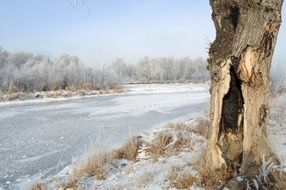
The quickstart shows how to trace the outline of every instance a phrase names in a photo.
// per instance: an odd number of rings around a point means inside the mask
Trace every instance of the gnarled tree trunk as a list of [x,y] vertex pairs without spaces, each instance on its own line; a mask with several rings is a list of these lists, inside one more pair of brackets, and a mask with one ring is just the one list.
[[273,157],[271,150],[268,145],[266,133],[267,129],[269,82],[270,67],[277,36],[281,21],[281,11],[283,0],[209,0],[213,11],[212,17],[214,21],[216,30],[216,38],[210,47],[209,54],[208,66],[211,76],[211,110],[210,127],[207,151],[208,156],[214,169],[224,166],[232,169],[242,175],[250,176],[256,174],[261,164],[262,157]]

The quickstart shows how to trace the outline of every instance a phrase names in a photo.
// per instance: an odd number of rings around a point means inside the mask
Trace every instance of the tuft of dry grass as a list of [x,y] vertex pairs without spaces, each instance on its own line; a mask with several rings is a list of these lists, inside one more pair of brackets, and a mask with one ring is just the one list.
[[44,188],[42,183],[34,183],[36,184],[32,184],[28,189],[29,190],[43,190]]
[[193,133],[192,128],[189,127],[182,123],[177,123],[175,124],[171,123],[167,123],[169,124],[165,125],[165,130],[156,134],[155,135],[154,139],[152,140],[148,146],[147,151],[150,154],[154,156],[163,156],[168,155],[168,156],[176,154],[184,149],[185,150],[192,150],[193,146],[193,143],[191,137],[191,133]]
[[24,100],[29,98],[29,97],[28,93],[22,92],[18,91],[20,92],[9,92],[5,94],[5,93],[2,94],[1,92],[0,96],[1,95],[0,99],[2,100],[0,101],[7,101],[20,100]]
[[184,149],[188,148],[186,149],[192,150],[193,146],[193,144],[190,138],[189,138],[185,136],[181,133],[179,133],[176,138],[176,141],[174,143],[174,147],[176,151],[180,151],[180,150]]
[[173,129],[178,128],[176,127],[180,126],[179,122],[178,124],[171,123],[167,123],[164,127],[166,128]]
[[69,182],[65,184],[60,184],[58,188],[62,190],[82,190],[82,188],[80,188],[78,184],[78,180],[74,179],[70,180]]
[[199,161],[194,165],[194,169],[198,172],[200,177],[200,181],[201,185],[207,189],[214,189],[214,188],[219,186],[229,180],[233,177],[233,172],[231,169],[225,168],[223,165],[222,167],[215,170],[212,170],[210,166],[209,162],[205,155],[206,154],[202,154],[202,159]]
[[79,166],[75,168],[73,172],[73,176],[76,178],[85,177],[95,176],[99,180],[104,180],[108,171],[110,165],[112,161],[118,158],[118,155],[113,151],[109,152],[99,151],[94,151],[88,153],[84,160]]
[[119,87],[116,87],[112,89],[113,93],[123,93],[126,91],[124,89]]
[[192,130],[191,131],[206,138],[207,138],[208,132],[209,121],[205,119],[201,118],[199,119],[197,119],[194,127],[190,129]]
[[139,150],[142,145],[142,141],[140,136],[136,136],[138,137],[132,137],[120,148],[116,150],[115,150],[118,156],[118,160],[119,159],[136,160],[138,153]]
[[166,149],[168,145],[172,142],[173,139],[172,136],[166,133],[165,133],[162,132],[157,135],[156,136],[152,141],[147,150],[147,152],[152,154],[153,155],[164,155],[166,153]]
[[169,123],[165,125],[166,130],[167,129],[171,129],[175,131],[176,132],[191,132],[190,127],[186,126],[186,124],[182,123]]
[[198,177],[190,175],[189,173],[185,171],[185,166],[173,166],[169,172],[168,176],[168,180],[170,183],[170,185],[176,187],[176,189],[187,189],[193,186],[193,185],[197,185],[199,182],[199,181]]
[[286,174],[284,172],[274,171],[271,173],[271,177],[272,177],[274,182],[273,189],[286,189]]
[[136,160],[137,154],[138,156],[138,151],[140,147],[142,144],[140,137],[132,137],[120,148],[115,150],[107,151],[99,151],[97,150],[89,152],[86,156],[84,160],[79,166],[74,169],[73,174],[75,179],[82,177],[97,176],[95,177],[99,180],[104,180],[110,168],[113,161],[119,159]]
[[179,179],[174,182],[176,188],[179,189],[186,189],[194,185],[195,183],[196,185],[199,181],[199,179],[198,178],[191,175],[184,174],[180,177],[179,178]]

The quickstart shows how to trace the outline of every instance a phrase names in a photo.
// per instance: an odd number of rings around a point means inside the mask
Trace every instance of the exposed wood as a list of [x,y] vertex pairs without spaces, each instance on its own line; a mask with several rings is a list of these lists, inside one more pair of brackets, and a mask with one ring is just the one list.
[[208,69],[211,75],[211,96],[210,129],[207,150],[207,154],[211,164],[214,169],[221,167],[223,165],[234,170],[241,175],[251,176],[256,174],[260,166],[263,155],[267,157],[275,157],[272,153],[268,145],[266,129],[267,129],[268,103],[270,66],[279,28],[281,21],[281,14],[282,0],[209,0],[213,11],[212,16],[216,30],[216,39],[212,44],[209,51]]

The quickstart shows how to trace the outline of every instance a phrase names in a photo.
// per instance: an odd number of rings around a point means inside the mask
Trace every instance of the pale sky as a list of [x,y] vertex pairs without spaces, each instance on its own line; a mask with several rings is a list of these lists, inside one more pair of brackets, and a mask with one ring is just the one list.
[[[185,56],[194,57],[207,57],[207,51],[208,43],[214,39],[215,33],[213,23],[211,19],[211,11],[208,0],[86,0],[86,6],[82,5],[76,8],[72,6],[68,0],[2,0],[0,7],[0,21],[1,25],[0,36],[0,46],[12,52],[19,51],[24,51],[49,55],[55,57],[65,53],[78,56],[87,64],[92,65],[107,63],[118,57],[124,58],[128,62],[133,62],[145,56],[157,57],[160,56],[172,56],[180,58]],[[275,62],[286,62],[286,57],[285,53],[286,31],[285,24],[282,24],[275,54]],[[285,12],[285,4],[282,11]]]

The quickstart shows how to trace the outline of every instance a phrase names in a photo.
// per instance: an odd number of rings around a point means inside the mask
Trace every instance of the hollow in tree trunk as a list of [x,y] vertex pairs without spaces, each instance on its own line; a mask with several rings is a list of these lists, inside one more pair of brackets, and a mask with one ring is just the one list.
[[208,69],[211,75],[211,96],[210,129],[207,150],[207,154],[213,169],[225,166],[242,175],[249,176],[255,175],[261,165],[261,161],[263,156],[267,158],[274,157],[268,144],[267,137],[267,129],[269,82],[270,67],[277,36],[281,21],[281,16],[282,0],[209,0],[213,11],[212,16],[216,30],[216,39],[212,44],[209,51]]

